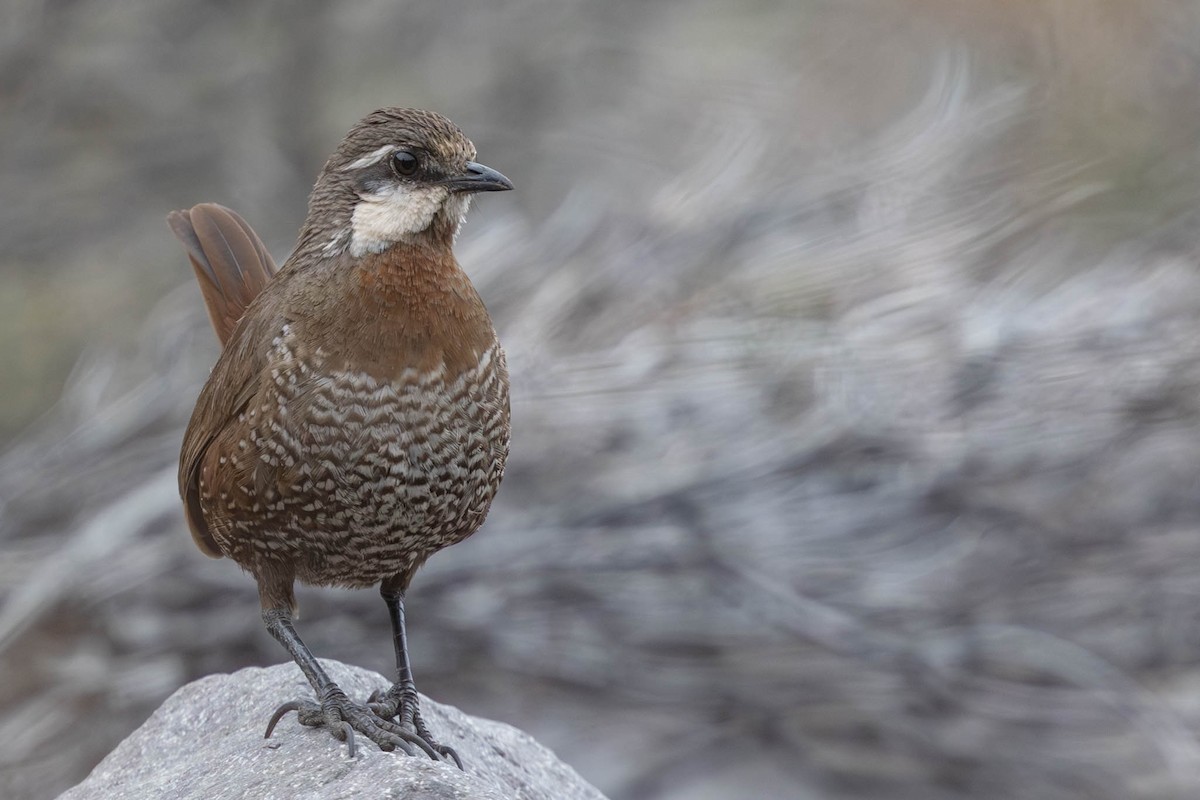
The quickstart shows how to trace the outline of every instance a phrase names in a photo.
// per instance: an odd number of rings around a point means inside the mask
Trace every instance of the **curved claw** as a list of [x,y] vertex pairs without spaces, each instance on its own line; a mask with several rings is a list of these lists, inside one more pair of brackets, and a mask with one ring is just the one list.
[[430,744],[437,753],[444,758],[448,758],[452,760],[460,770],[465,772],[462,761],[455,750],[448,746],[436,742],[429,731],[418,708],[414,705],[412,717],[415,729],[420,737]]
[[347,743],[348,756],[351,760],[356,758],[356,746],[354,730],[348,722],[344,720],[341,723],[340,730],[342,735],[338,737]]
[[461,771],[465,772],[465,770],[462,762],[456,751],[452,748],[448,746],[439,744],[435,744],[434,748],[441,756],[451,758]]
[[288,701],[279,706],[273,713],[270,719],[265,733],[264,738],[270,738],[278,722],[288,713],[292,711],[300,711],[306,704],[302,701]]

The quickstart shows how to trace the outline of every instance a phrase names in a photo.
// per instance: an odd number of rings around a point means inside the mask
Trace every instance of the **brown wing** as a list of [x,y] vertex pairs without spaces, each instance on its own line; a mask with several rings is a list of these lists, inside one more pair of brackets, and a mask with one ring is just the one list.
[[260,239],[243,219],[233,211],[219,204],[198,204],[189,210],[170,212],[167,223],[185,247],[199,283],[210,319],[220,341],[225,344],[245,310],[275,274],[276,266]]
[[195,542],[204,553],[220,559],[222,554],[203,515],[200,502],[200,487],[201,469],[210,446],[242,413],[258,391],[267,356],[261,345],[267,328],[262,317],[250,317],[237,326],[201,392],[185,433],[181,452],[178,477],[180,495],[184,501],[186,517]]

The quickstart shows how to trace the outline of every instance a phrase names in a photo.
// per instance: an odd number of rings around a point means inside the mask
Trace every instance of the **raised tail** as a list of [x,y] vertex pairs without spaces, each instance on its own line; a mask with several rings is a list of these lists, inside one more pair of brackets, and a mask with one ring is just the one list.
[[275,263],[259,238],[245,221],[235,212],[218,204],[202,203],[187,210],[171,212],[166,219],[172,230],[185,247],[199,283],[211,322],[222,345],[227,341],[247,307],[276,273]]

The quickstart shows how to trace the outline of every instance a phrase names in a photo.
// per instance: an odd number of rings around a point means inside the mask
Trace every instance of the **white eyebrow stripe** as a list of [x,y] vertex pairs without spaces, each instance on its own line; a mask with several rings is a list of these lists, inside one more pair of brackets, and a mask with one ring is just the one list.
[[357,169],[372,165],[379,162],[384,158],[399,148],[396,144],[385,145],[353,162],[342,167],[339,171],[348,171]]

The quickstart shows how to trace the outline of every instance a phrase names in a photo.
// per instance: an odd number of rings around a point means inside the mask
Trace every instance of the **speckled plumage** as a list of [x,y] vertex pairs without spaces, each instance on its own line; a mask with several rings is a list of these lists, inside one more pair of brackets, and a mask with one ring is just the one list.
[[333,357],[325,348],[307,352],[291,324],[285,324],[271,344],[269,376],[248,406],[210,448],[200,469],[200,506],[213,540],[221,552],[254,572],[291,568],[296,578],[309,584],[368,587],[394,575],[410,573],[435,551],[466,538],[482,524],[502,476],[508,445],[507,377],[503,351],[494,339],[472,368],[450,375],[443,366],[428,370],[409,366],[387,379],[360,370],[331,368]]
[[[513,188],[507,177],[474,162],[475,148],[452,123],[435,113],[387,108],[367,116],[346,136],[317,179],[295,253],[277,273],[253,231],[234,213],[212,205],[172,214],[171,225],[187,246],[224,349],[196,404],[182,447],[179,478],[189,526],[199,547],[209,555],[230,557],[256,578],[268,630],[293,654],[321,701],[285,704],[281,711],[299,710],[301,723],[326,726],[341,739],[359,731],[386,748],[417,746],[432,756],[454,754],[431,739],[420,718],[406,650],[402,597],[414,572],[431,554],[474,533],[483,522],[502,478],[509,445],[508,378],[504,354],[483,303],[455,258],[451,249],[473,193]],[[293,629],[294,582],[364,588],[378,583],[392,615],[399,679],[387,696],[369,707],[351,703],[334,685]]]

